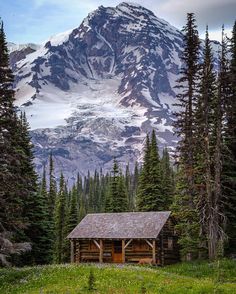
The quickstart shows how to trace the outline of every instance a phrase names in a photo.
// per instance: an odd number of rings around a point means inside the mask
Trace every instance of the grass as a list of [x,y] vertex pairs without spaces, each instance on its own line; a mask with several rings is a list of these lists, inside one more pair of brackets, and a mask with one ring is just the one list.
[[[5,269],[0,269],[0,294],[15,293],[34,294],[51,294],[62,293],[66,294],[83,293],[98,293],[127,294],[150,293],[159,294],[172,293],[176,294],[205,293],[225,293],[236,294],[236,261],[224,260],[213,263],[202,262],[184,263],[174,265],[161,268],[136,266],[92,265],[87,264],[81,265],[55,265]],[[88,282],[91,270],[95,276],[94,289],[89,291],[88,286]]]

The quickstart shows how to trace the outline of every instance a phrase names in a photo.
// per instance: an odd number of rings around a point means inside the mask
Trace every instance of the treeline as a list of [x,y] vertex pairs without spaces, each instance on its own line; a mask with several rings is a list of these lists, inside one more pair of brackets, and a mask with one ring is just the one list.
[[227,40],[222,27],[222,40],[219,55],[219,62],[215,67],[211,44],[208,34],[208,27],[206,31],[205,41],[202,55],[200,49],[200,43],[194,14],[190,13],[187,17],[187,25],[183,28],[184,38],[184,50],[182,58],[182,67],[178,83],[179,93],[178,98],[180,110],[176,115],[177,120],[175,125],[179,139],[177,151],[178,165],[176,192],[173,208],[178,225],[176,227],[179,233],[183,257],[188,260],[201,257],[208,257],[212,259],[223,256],[226,252],[235,252],[236,244],[236,112],[236,22],[233,28],[232,40]]
[[[38,196],[44,206],[44,219],[42,215],[40,222],[48,222],[48,231],[43,233],[44,238],[40,246],[40,239],[36,245],[44,249],[44,254],[39,254],[37,258],[38,263],[54,262],[59,263],[69,261],[69,243],[66,237],[87,213],[114,212],[139,211],[169,210],[174,197],[174,174],[167,148],[163,149],[163,154],[161,158],[159,156],[155,133],[153,130],[151,140],[147,135],[144,159],[144,164],[140,169],[137,163],[132,171],[128,164],[123,172],[116,159],[114,159],[112,170],[105,174],[100,170],[88,175],[82,178],[78,173],[77,180],[70,190],[62,172],[58,189],[54,175],[54,166],[52,153],[50,156],[48,171],[44,170]],[[45,244],[50,245],[45,249]],[[47,177],[49,180],[47,184]]]

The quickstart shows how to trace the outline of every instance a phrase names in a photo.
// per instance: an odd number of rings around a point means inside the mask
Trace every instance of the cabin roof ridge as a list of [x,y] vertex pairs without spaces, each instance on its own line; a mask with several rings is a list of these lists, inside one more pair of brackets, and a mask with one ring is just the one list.
[[72,239],[77,239],[81,238],[88,239],[132,239],[153,239],[157,238],[163,227],[167,221],[171,214],[171,211],[151,211],[149,212],[128,212],[106,213],[95,213],[87,214],[81,221],[67,237],[67,238]]

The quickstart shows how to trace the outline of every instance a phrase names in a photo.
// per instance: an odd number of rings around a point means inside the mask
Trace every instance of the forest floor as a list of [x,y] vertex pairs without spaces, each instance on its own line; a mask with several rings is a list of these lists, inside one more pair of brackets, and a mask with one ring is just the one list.
[[[109,265],[89,264],[71,265],[67,264],[63,265],[55,265],[28,267],[20,268],[0,269],[0,293],[4,294],[8,293],[12,294],[16,293],[33,294],[51,294],[62,293],[66,294],[83,293],[98,293],[127,294],[150,293],[159,294],[172,293],[176,294],[205,293],[223,293],[236,294],[236,261],[224,259],[213,263],[205,262],[182,263],[164,267],[148,267],[133,265]],[[88,282],[91,270],[94,276],[94,290],[88,290]]]

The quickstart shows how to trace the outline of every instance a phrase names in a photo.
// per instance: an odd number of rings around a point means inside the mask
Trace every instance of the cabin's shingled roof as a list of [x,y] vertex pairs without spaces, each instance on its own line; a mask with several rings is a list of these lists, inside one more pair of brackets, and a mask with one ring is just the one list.
[[156,239],[164,225],[169,217],[171,213],[170,211],[164,211],[162,212],[137,212],[115,213],[106,213],[88,214],[75,228],[66,238],[73,239],[140,239]]

